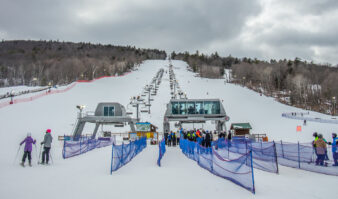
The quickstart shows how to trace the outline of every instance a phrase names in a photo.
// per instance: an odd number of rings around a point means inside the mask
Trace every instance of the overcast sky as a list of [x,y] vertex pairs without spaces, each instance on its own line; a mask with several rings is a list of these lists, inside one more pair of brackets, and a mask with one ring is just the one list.
[[256,57],[260,59],[300,58],[306,60],[312,60],[318,63],[330,63],[334,65],[338,64],[338,0],[167,0],[163,1],[157,0],[69,0],[0,0],[0,38],[5,40],[34,39],[69,41],[78,42],[82,41],[87,42],[120,45],[130,45],[143,48],[156,48],[171,51],[181,52],[186,51],[194,52],[198,50],[203,53],[211,53],[216,51],[221,55],[226,56],[230,54],[237,57]]

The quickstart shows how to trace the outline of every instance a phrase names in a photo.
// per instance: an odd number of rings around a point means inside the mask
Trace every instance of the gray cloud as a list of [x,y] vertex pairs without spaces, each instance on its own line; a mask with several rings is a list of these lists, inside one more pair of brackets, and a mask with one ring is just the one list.
[[134,45],[139,47],[164,49],[168,51],[188,51],[193,52],[197,50],[207,53],[218,51],[222,55],[230,54],[241,57],[254,57],[266,59],[275,58],[290,58],[299,57],[320,62],[338,63],[338,59],[333,53],[337,52],[338,40],[335,35],[338,31],[338,10],[338,0],[301,0],[297,1],[289,0],[280,1],[276,0],[188,0],[184,1],[180,0],[165,1],[161,2],[157,0],[118,0],[112,1],[98,0],[94,1],[86,0],[82,1],[78,0],[73,1],[63,0],[54,1],[48,0],[34,0],[30,1],[22,0],[3,0],[0,9],[0,37],[7,39],[55,39],[78,42],[82,41],[96,43],[108,43],[122,45]]

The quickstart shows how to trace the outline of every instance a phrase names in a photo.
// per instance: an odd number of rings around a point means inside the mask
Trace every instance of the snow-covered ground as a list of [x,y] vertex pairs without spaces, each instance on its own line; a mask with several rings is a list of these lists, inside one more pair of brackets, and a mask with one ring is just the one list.
[[[139,95],[143,87],[150,82],[160,68],[168,69],[169,62],[160,60],[145,61],[139,69],[125,76],[100,79],[92,83],[84,83],[76,85],[73,89],[65,93],[50,95],[30,102],[11,105],[0,109],[0,134],[2,141],[0,148],[0,198],[42,198],[83,198],[201,198],[213,197],[246,198],[328,198],[338,194],[337,185],[337,177],[324,175],[281,166],[279,175],[261,171],[256,169],[255,173],[256,196],[231,182],[218,177],[201,168],[193,161],[185,157],[178,148],[168,148],[162,160],[162,168],[156,165],[158,154],[158,147],[150,145],[129,163],[110,176],[111,147],[97,149],[82,155],[65,160],[61,158],[62,143],[56,140],[58,135],[71,134],[77,114],[76,104],[86,105],[86,111],[94,111],[98,102],[119,102],[126,106],[131,96]],[[267,133],[270,139],[297,142],[308,142],[312,140],[311,134],[315,131],[323,133],[329,142],[331,132],[338,132],[338,125],[315,123],[308,122],[301,133],[296,132],[296,125],[302,125],[302,121],[293,120],[281,117],[283,112],[298,112],[302,110],[284,105],[245,88],[231,84],[225,84],[223,80],[199,78],[186,70],[186,63],[181,61],[173,61],[174,70],[182,90],[186,92],[189,98],[220,98],[223,102],[224,107],[231,119],[228,125],[232,122],[250,122],[254,133]],[[32,132],[33,137],[41,142],[44,132],[48,128],[52,129],[54,140],[52,150],[53,164],[49,166],[36,165],[38,148],[33,150],[33,168],[23,168],[18,163],[22,156],[22,150],[14,163],[20,140],[24,139],[27,132]],[[162,131],[163,117],[170,95],[168,73],[164,73],[161,85],[151,107],[151,115],[141,113],[142,120],[152,122]],[[202,126],[206,129],[214,130],[214,125],[210,123]],[[310,113],[322,118],[329,117],[318,113]],[[121,132],[126,129],[113,129]]]

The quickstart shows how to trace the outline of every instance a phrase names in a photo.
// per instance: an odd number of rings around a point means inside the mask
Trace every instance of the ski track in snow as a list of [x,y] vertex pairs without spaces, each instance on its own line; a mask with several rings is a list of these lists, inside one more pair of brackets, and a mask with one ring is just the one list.
[[[264,199],[277,198],[328,198],[337,195],[337,177],[324,175],[281,166],[279,175],[254,169],[256,191],[255,195],[231,182],[213,175],[182,154],[178,147],[168,147],[159,168],[156,164],[158,153],[158,146],[149,145],[129,163],[117,171],[110,175],[111,147],[99,148],[82,155],[62,160],[62,143],[56,140],[58,135],[71,134],[77,114],[76,105],[83,104],[87,106],[85,111],[94,111],[98,102],[118,102],[126,106],[131,96],[140,94],[143,87],[150,82],[160,68],[168,69],[169,62],[160,60],[145,61],[139,69],[124,77],[105,78],[89,84],[79,84],[69,92],[47,96],[34,101],[6,107],[0,110],[0,130],[2,141],[0,148],[0,198],[51,199],[79,198],[84,199],[89,198],[197,198],[260,198]],[[300,112],[300,109],[284,105],[245,88],[231,84],[225,84],[223,79],[206,79],[193,76],[194,74],[186,70],[186,63],[181,61],[173,61],[174,70],[182,90],[186,92],[189,98],[220,98],[230,119],[226,126],[229,127],[231,122],[250,122],[254,133],[267,133],[270,139],[297,142],[311,142],[313,131],[322,132],[329,142],[331,132],[338,132],[338,125],[315,123],[308,122],[301,133],[296,133],[296,126],[303,122],[280,117],[283,112]],[[32,132],[32,136],[40,143],[47,128],[51,128],[54,139],[51,153],[55,164],[48,166],[36,165],[39,147],[33,149],[33,167],[22,168],[18,165],[22,155],[21,150],[13,165],[14,159],[20,143],[25,137],[27,132]],[[154,123],[162,131],[164,113],[170,98],[169,78],[168,73],[164,73],[162,82],[151,106],[151,115],[141,113],[142,120]],[[203,124],[205,129],[214,130],[214,124]],[[319,113],[311,112],[311,114],[323,118],[330,117]],[[94,127],[89,125],[84,132],[90,132]],[[128,128],[114,129],[125,132]],[[192,128],[187,125],[183,128]]]

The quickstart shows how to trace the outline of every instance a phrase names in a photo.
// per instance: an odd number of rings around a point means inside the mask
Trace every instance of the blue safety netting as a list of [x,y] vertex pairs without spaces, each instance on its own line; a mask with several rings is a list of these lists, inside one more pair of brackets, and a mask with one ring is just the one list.
[[87,152],[92,150],[96,148],[99,148],[111,145],[115,142],[115,137],[104,138],[92,139],[88,137],[84,137],[76,141],[74,141],[70,139],[64,140],[63,152],[63,157],[64,159],[79,155]]
[[161,160],[166,151],[165,143],[165,139],[162,139],[162,141],[160,141],[159,146],[159,156],[157,162],[158,166],[161,166]]
[[[324,165],[316,165],[317,156],[314,148],[311,144],[307,143],[303,144],[297,143],[289,143],[280,141],[282,142],[276,142],[276,148],[278,159],[278,163],[284,166],[286,166],[300,169],[330,175],[338,176],[338,167],[328,164],[329,160],[324,160]],[[327,152],[331,151],[328,147]]]
[[111,173],[117,170],[129,162],[139,153],[147,146],[146,139],[146,137],[143,137],[137,140],[133,141],[132,141],[128,144],[117,145],[113,144],[112,147],[112,152],[111,169]]
[[247,154],[250,151],[252,151],[253,167],[261,170],[274,173],[278,173],[278,166],[277,161],[276,150],[274,142],[252,142],[249,140],[239,140],[229,141],[223,138],[216,140],[212,144],[217,152],[219,154],[223,157],[228,159],[235,158],[241,155]]
[[218,154],[218,151],[211,147],[207,148],[200,146],[198,143],[189,141],[185,139],[180,139],[180,147],[185,155],[189,158],[196,161],[198,165],[216,175],[223,178],[227,179],[248,190],[255,193],[254,179],[252,161],[252,156],[251,151],[247,153],[242,155],[238,155],[236,158],[230,159],[222,157],[222,155]]

